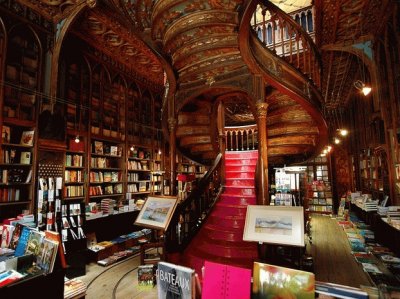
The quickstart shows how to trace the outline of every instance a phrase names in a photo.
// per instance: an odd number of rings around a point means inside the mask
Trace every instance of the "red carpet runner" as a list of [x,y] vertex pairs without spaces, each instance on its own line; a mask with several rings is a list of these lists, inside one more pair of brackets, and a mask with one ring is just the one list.
[[253,242],[246,242],[242,240],[247,205],[251,205],[256,204],[256,198],[254,182],[255,169],[258,156],[258,151],[245,151],[243,152],[226,152],[225,160],[226,182],[224,191],[219,200],[216,204],[199,232],[187,248],[184,254],[184,260],[186,265],[194,269],[201,277],[201,269],[205,260],[252,269],[253,265],[253,261],[258,258],[257,247],[257,243]]

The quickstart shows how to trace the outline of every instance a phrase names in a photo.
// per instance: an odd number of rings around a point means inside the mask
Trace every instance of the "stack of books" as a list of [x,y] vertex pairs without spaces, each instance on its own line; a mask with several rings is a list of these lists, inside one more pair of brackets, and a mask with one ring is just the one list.
[[109,214],[109,215],[114,213],[115,200],[107,198],[101,200],[101,210],[102,210],[104,214]]
[[66,279],[66,280],[64,284],[64,299],[68,299],[77,298],[80,296],[84,296],[86,293],[87,288],[86,284],[82,281],[76,278],[72,279]]

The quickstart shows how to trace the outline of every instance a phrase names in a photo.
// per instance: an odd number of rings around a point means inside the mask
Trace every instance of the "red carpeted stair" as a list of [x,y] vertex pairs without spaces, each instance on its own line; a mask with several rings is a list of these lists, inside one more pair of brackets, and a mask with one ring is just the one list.
[[247,242],[243,241],[243,234],[247,205],[252,204],[256,204],[256,197],[254,183],[255,168],[257,163],[258,151],[245,151],[243,152],[226,152],[225,159],[226,182],[224,191],[208,217],[206,222],[192,241],[184,253],[184,263],[189,267],[193,268],[201,277],[201,268],[206,260],[243,267],[251,269],[254,261],[258,258],[257,245],[255,242]]

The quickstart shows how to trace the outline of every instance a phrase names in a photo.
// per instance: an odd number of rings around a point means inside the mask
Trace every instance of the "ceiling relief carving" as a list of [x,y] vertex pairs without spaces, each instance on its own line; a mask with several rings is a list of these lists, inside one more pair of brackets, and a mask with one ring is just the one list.
[[[92,11],[86,11],[74,26],[74,32],[82,38],[86,40],[91,44],[112,56],[121,63],[127,65],[139,75],[158,85],[163,85],[163,70],[159,61],[155,55],[147,46],[144,42],[134,35],[126,30],[116,19],[101,10],[97,9]],[[86,34],[81,34],[81,32],[86,32]]]
[[47,19],[53,21],[51,22],[57,23],[61,20],[65,18],[77,7],[82,5],[86,5],[87,7],[92,8],[96,6],[98,0],[15,0],[20,3],[30,8],[38,13]]

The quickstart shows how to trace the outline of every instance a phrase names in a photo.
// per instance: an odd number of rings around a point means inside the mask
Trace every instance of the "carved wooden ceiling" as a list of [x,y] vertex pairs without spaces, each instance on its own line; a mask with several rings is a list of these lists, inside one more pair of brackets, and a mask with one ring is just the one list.
[[371,41],[373,37],[379,33],[382,26],[385,22],[385,11],[389,1],[385,0],[315,0],[315,19],[317,38],[316,43],[321,48],[322,66],[322,93],[328,114],[330,110],[343,109],[346,105],[352,94],[359,92],[354,86],[355,80],[369,81],[369,71],[372,66],[368,62],[371,57]]

